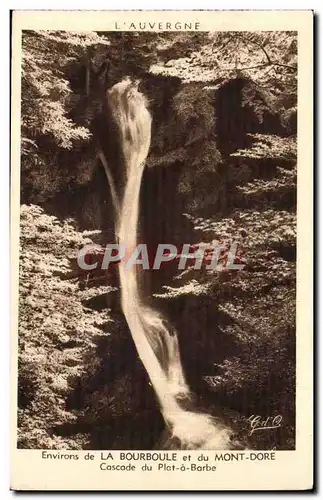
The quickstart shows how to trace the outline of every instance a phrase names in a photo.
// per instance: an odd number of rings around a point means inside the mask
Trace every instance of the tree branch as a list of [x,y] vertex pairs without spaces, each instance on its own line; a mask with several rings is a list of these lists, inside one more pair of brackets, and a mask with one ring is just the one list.
[[294,71],[297,71],[297,66],[293,66],[280,63],[275,62],[271,63],[276,66],[279,66],[288,68]]

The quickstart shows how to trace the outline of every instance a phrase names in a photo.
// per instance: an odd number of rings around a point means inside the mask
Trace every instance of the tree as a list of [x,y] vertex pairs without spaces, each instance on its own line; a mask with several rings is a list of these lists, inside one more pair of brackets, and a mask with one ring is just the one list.
[[[89,143],[90,133],[85,120],[79,115],[76,120],[71,118],[71,112],[86,93],[86,73],[84,77],[83,88],[80,94],[76,94],[71,90],[70,79],[76,64],[79,68],[87,60],[92,50],[102,46],[106,48],[110,45],[105,38],[91,32],[81,33],[49,31],[24,31],[22,40],[23,58],[22,65],[21,150],[23,185],[25,191],[32,190],[36,201],[38,194],[42,199],[54,192],[69,181],[82,175],[78,174],[76,166],[80,160],[77,154],[81,149],[83,158],[81,166],[88,170],[94,167],[89,160],[91,156],[91,150],[85,153],[84,146]],[[88,179],[90,175],[83,172],[83,178]]]
[[[283,138],[275,135],[252,134],[249,147],[231,153],[231,164],[227,165],[229,175],[226,187],[231,196],[226,215],[216,213],[212,216],[205,217],[201,211],[201,206],[189,211],[186,215],[193,225],[197,242],[207,247],[214,243],[237,242],[244,269],[237,271],[223,270],[193,270],[193,264],[175,275],[173,283],[155,296],[167,304],[167,310],[177,311],[176,303],[185,319],[182,326],[185,345],[189,331],[190,342],[194,343],[192,312],[181,304],[190,304],[192,310],[205,308],[203,314],[207,317],[217,311],[214,322],[209,327],[208,337],[216,337],[214,354],[202,350],[204,358],[210,357],[209,373],[205,373],[207,361],[203,367],[204,391],[215,393],[217,401],[247,416],[254,414],[284,414],[285,427],[274,437],[258,437],[251,445],[261,449],[276,446],[281,449],[294,448],[295,415],[296,244],[296,137]],[[202,335],[199,323],[197,335]],[[193,343],[192,352],[198,348]],[[226,354],[221,359],[223,350]]]
[[152,67],[152,72],[165,74],[172,76],[179,76],[186,82],[196,81],[213,83],[221,79],[241,77],[250,78],[261,88],[269,90],[274,94],[282,97],[291,94],[295,97],[297,89],[297,34],[293,32],[274,31],[270,32],[226,32],[211,32],[208,40],[203,46],[186,57],[169,60],[164,64],[159,63]]
[[88,300],[94,295],[106,294],[113,290],[110,286],[91,288],[80,289],[79,285],[81,277],[74,273],[71,263],[76,257],[78,250],[90,242],[89,235],[94,235],[98,232],[77,233],[69,222],[62,223],[55,217],[47,215],[40,207],[33,205],[22,205],[21,210],[19,297],[19,350],[18,411],[19,429],[18,446],[24,448],[79,448],[82,444],[57,435],[54,430],[57,426],[75,422],[76,415],[66,410],[65,399],[78,375],[84,371],[84,357],[89,349],[95,345],[95,339],[109,335],[106,331],[112,320],[107,310],[95,311],[88,306]]

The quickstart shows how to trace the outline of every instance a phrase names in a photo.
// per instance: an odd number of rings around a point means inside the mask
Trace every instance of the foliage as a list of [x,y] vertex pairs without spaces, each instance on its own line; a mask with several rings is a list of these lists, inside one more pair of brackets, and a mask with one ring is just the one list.
[[77,250],[90,241],[88,237],[76,232],[69,222],[61,222],[55,217],[47,215],[40,207],[22,205],[21,213],[19,299],[19,396],[18,400],[20,429],[19,447],[57,448],[76,447],[81,445],[56,436],[53,428],[61,423],[75,422],[76,416],[65,410],[65,399],[75,378],[81,374],[84,369],[84,352],[95,345],[95,338],[109,334],[105,331],[111,322],[108,311],[95,311],[83,305],[89,294],[80,290],[78,280],[71,278],[71,260],[76,258]]
[[200,49],[207,41],[209,35],[205,32],[163,32],[158,34],[157,41],[157,59],[159,62],[164,61],[168,61],[174,59],[178,59],[182,57],[189,56],[195,51]]
[[254,140],[252,147],[247,150],[239,150],[231,154],[232,157],[237,156],[244,158],[252,158],[256,159],[265,158],[273,158],[277,160],[290,160],[295,161],[296,157],[296,148],[297,146],[295,137],[280,137],[275,135],[253,134],[249,134]]
[[[285,429],[267,441],[260,438],[252,443],[253,447],[274,446],[284,449],[294,447],[295,413],[295,326],[296,284],[296,217],[294,200],[296,191],[296,142],[294,137],[283,138],[273,135],[253,134],[250,146],[230,155],[237,163],[229,169],[238,171],[244,167],[250,170],[248,175],[231,178],[230,183],[232,208],[228,207],[227,215],[206,217],[198,214],[202,206],[186,214],[193,226],[196,238],[200,245],[228,242],[237,242],[244,268],[238,271],[218,270],[194,270],[192,266],[177,274],[172,285],[164,286],[163,291],[155,296],[169,303],[190,297],[202,305],[211,295],[212,305],[218,312],[218,329],[226,346],[231,343],[232,354],[215,363],[213,369],[203,377],[208,390],[216,394],[217,400],[248,417],[253,414],[262,415],[283,414]],[[280,207],[285,195],[284,210]]]
[[[89,145],[90,132],[85,123],[77,123],[71,118],[70,113],[82,96],[72,92],[70,80],[72,70],[76,64],[80,66],[92,48],[109,45],[108,41],[95,33],[73,33],[54,31],[24,31],[22,39],[23,58],[22,63],[21,146],[22,172],[25,191],[32,190],[34,199],[47,197],[71,180],[79,177],[78,172],[71,169],[70,163],[78,163],[81,168],[91,171],[91,163],[88,158],[91,154],[91,149],[85,153],[84,147]],[[86,174],[84,179],[88,181],[90,174]],[[82,159],[77,154],[81,149]],[[83,91],[85,95],[85,77]]]
[[207,82],[215,82],[219,79],[233,78],[241,76],[251,78],[262,88],[268,88],[272,92],[279,94],[288,92],[296,94],[297,86],[297,36],[295,32],[274,31],[270,32],[227,32],[213,32],[209,34],[209,40],[198,50],[186,57],[175,59],[171,59],[164,64],[156,64],[151,70],[157,74],[166,74],[172,76],[179,76],[186,82],[196,81]]

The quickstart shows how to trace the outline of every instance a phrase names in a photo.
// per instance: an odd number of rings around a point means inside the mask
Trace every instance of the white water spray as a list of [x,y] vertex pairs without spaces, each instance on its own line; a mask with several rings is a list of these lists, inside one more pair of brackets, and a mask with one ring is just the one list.
[[[171,438],[176,442],[184,449],[231,449],[231,431],[218,423],[208,414],[185,410],[182,404],[190,398],[190,391],[185,379],[180,357],[178,340],[175,332],[168,330],[162,317],[158,312],[145,305],[140,293],[136,265],[127,269],[122,261],[119,266],[121,293],[121,305],[138,353],[147,372],[158,398],[163,416]],[[108,104],[119,130],[124,157],[126,185],[120,200],[117,195],[106,161],[104,166],[110,183],[116,215],[116,235],[119,241],[129,249],[134,249],[137,244],[137,236],[140,186],[145,162],[149,150],[151,135],[151,119],[144,97],[130,80],[126,79],[115,85],[108,93]]]

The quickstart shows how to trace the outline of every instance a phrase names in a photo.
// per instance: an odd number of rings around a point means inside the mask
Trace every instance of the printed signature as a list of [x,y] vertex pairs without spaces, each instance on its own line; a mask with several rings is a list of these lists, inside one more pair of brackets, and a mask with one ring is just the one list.
[[265,417],[258,415],[253,415],[248,418],[248,420],[250,424],[250,429],[249,436],[250,436],[255,432],[261,430],[266,430],[280,428],[282,425],[283,419],[282,415],[270,416]]

